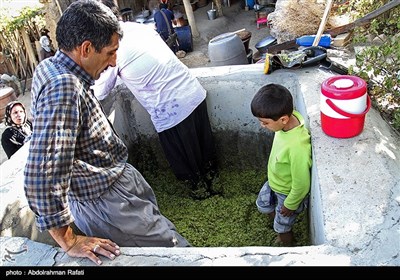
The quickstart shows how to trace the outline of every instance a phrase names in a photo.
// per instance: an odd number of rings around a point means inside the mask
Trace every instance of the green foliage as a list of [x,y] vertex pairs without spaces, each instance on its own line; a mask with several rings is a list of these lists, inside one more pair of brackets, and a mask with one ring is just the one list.
[[[189,187],[176,180],[171,171],[143,172],[144,176],[154,189],[161,212],[173,222],[181,234],[195,247],[230,247],[253,246],[275,246],[276,234],[272,228],[272,222],[264,215],[258,212],[255,202],[259,191],[266,179],[265,171],[246,170],[248,171],[222,170],[218,178],[213,182],[213,189],[223,193],[203,200],[193,200],[189,195]],[[309,245],[307,213],[302,213],[298,218],[293,230],[298,246]]]
[[[369,93],[373,100],[374,104],[384,117],[396,130],[400,131],[400,71],[399,67],[400,63],[400,38],[399,34],[400,26],[400,7],[396,7],[383,15],[375,19],[365,28],[357,28],[355,34],[354,42],[359,43],[363,43],[366,45],[361,52],[356,55],[356,64],[349,69],[350,74],[354,74],[359,76],[368,82],[369,86]],[[358,18],[375,10],[388,2],[387,0],[351,0],[349,8]],[[375,38],[372,44],[371,38]]]
[[42,9],[38,7],[34,8],[28,7],[23,7],[20,12],[18,16],[10,17],[9,14],[3,13],[1,16],[0,26],[0,30],[3,34],[4,32],[11,33],[18,29],[22,27],[31,26],[37,26],[39,29],[45,27],[45,21]]
[[26,44],[23,40],[22,34],[25,33],[29,38],[30,42],[34,48],[33,42],[40,39],[40,30],[45,27],[45,19],[42,10],[38,7],[29,7],[27,6],[18,11],[18,13],[11,13],[10,10],[4,9],[0,11],[0,50],[5,54],[5,58],[11,66],[8,70],[12,73],[9,73],[21,78],[31,76],[34,67],[27,67],[27,65],[32,65],[32,61],[28,62],[29,56],[27,56]]

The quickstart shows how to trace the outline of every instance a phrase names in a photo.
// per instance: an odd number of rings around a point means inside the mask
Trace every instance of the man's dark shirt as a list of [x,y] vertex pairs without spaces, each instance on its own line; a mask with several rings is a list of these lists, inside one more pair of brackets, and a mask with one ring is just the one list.
[[[157,32],[160,34],[164,41],[168,38],[169,34],[169,31],[168,26],[169,25],[171,31],[173,34],[174,30],[172,24],[172,20],[174,20],[174,16],[173,12],[167,9],[163,8],[162,9],[156,12],[154,16],[154,20],[156,24]],[[161,11],[164,13],[168,21],[168,25],[165,19],[161,12]]]

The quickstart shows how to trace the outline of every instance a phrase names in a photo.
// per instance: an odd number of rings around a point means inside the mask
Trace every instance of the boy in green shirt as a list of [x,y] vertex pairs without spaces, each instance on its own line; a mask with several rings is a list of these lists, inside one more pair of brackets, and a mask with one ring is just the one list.
[[302,212],[308,205],[308,194],[310,190],[311,178],[310,169],[312,164],[310,135],[307,129],[304,125],[304,119],[301,114],[293,109],[293,97],[287,88],[277,84],[269,84],[260,88],[253,98],[251,105],[251,110],[253,115],[258,118],[262,127],[275,132],[274,138],[268,162],[268,180],[260,190],[256,203],[258,210],[262,213],[268,214],[274,221],[274,229],[278,234],[277,240],[285,246],[293,246],[293,238],[292,227],[298,214]]

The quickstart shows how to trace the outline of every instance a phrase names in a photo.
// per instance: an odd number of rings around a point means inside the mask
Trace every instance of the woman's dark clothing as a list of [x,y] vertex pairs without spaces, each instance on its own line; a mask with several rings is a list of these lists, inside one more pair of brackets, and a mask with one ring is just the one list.
[[32,129],[32,124],[28,119],[25,124],[22,126],[10,126],[6,128],[2,135],[1,142],[3,148],[6,153],[8,158],[9,158],[22,147],[25,142],[26,137],[30,136]]
[[54,56],[55,52],[52,50],[49,52],[42,48],[41,48],[40,52],[41,60],[43,60],[50,57]]
[[204,100],[187,118],[177,125],[162,132],[158,133],[161,145],[172,169],[176,177],[181,180],[187,180],[196,185],[199,181],[204,180],[211,179],[216,172],[216,154],[213,137],[208,115],[206,101]]
[[[157,11],[154,16],[154,20],[156,24],[156,29],[157,31],[163,39],[164,41],[168,39],[169,33],[170,29],[172,34],[174,31],[172,24],[172,20],[174,20],[174,16],[173,12],[167,9],[163,8],[162,9]],[[167,22],[165,19],[161,12],[161,11],[166,15],[167,19]],[[169,29],[168,27],[169,24]]]

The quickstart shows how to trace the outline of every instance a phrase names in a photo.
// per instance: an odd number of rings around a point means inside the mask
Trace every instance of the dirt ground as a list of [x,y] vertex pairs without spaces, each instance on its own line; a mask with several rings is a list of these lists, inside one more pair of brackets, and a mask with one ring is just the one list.
[[260,29],[257,29],[256,20],[256,15],[254,10],[250,10],[246,11],[242,6],[244,6],[244,0],[230,0],[230,6],[223,6],[223,16],[218,15],[213,21],[208,19],[207,11],[211,9],[211,2],[206,6],[196,9],[194,12],[196,23],[200,36],[198,37],[193,37],[193,51],[187,53],[185,57],[180,60],[190,68],[210,66],[210,62],[208,56],[208,43],[213,38],[224,33],[237,31],[242,29],[251,32],[251,36],[249,46],[253,51],[253,55],[257,50],[254,46],[262,39],[270,35],[269,30],[266,25],[261,26]]
[[[270,29],[265,25],[260,26],[260,29],[257,29],[256,20],[256,14],[254,10],[250,10],[246,11],[244,8],[244,0],[230,0],[231,6],[223,6],[223,16],[217,16],[217,18],[213,20],[208,19],[207,11],[211,9],[211,2],[206,6],[195,10],[194,13],[196,23],[200,36],[198,37],[193,37],[193,51],[187,53],[185,57],[180,60],[190,68],[203,67],[211,66],[208,55],[208,44],[211,39],[221,34],[229,32],[234,32],[243,29],[252,33],[249,44],[249,48],[253,50],[253,55],[256,54],[257,50],[254,46],[261,40],[270,35]],[[353,48],[343,47],[337,47],[335,48],[330,48],[327,50],[329,59],[347,67],[355,62],[355,57]]]

